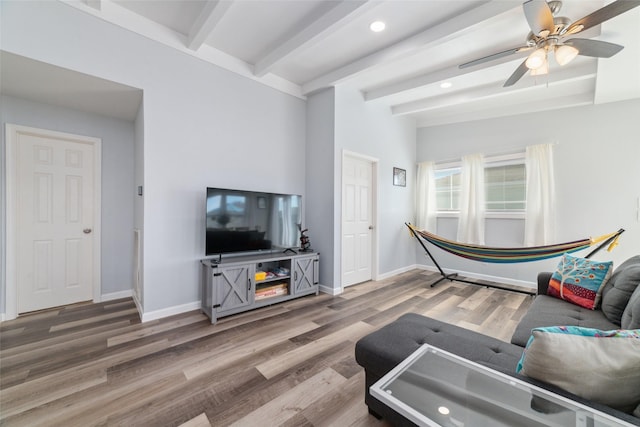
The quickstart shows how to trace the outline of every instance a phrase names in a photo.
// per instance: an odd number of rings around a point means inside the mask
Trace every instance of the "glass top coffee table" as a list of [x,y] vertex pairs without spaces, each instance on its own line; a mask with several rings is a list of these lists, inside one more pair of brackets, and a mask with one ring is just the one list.
[[472,426],[503,427],[526,426],[546,427],[557,426],[595,427],[614,426],[633,426],[624,421],[543,389],[429,345],[425,344],[371,387],[370,394],[415,424],[423,426],[449,426],[453,427]]

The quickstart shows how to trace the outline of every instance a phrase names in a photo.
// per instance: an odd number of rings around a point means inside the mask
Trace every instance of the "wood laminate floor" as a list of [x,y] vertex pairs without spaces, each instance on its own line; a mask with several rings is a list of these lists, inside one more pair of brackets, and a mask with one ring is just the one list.
[[213,326],[199,310],[141,324],[132,299],[125,299],[96,304],[79,304],[23,316],[0,325],[0,426],[83,426],[106,425],[142,426],[386,426],[385,422],[370,416],[364,403],[364,373],[354,360],[354,345],[359,338],[408,312],[416,312],[508,341],[516,325],[532,301],[532,296],[462,283],[442,282],[432,289],[429,285],[440,277],[432,272],[414,270],[385,280],[348,287],[343,294],[311,296],[221,319]]

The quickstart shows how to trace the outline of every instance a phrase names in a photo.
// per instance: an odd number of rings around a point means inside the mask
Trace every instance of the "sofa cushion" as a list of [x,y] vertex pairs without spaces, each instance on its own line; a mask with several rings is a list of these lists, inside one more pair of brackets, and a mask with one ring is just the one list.
[[605,331],[589,328],[555,326],[547,328],[535,328],[533,332],[517,368],[519,373],[557,386],[583,397],[631,413],[640,402],[640,330],[619,330]]
[[590,310],[547,295],[538,295],[525,314],[517,326],[511,339],[511,343],[525,347],[531,335],[532,328],[564,325],[588,327],[604,330],[617,329],[621,327],[608,320],[600,310]]
[[449,324],[413,313],[409,313],[400,317],[395,321],[364,337],[356,343],[355,353],[357,362],[373,374],[381,377],[416,350],[423,344],[429,344],[473,361],[501,370],[515,373],[516,365],[522,354],[522,348],[504,342],[480,333]]
[[630,298],[628,303],[622,315],[621,321],[621,325],[623,329],[640,329],[640,286],[637,286],[634,292]]
[[603,287],[601,308],[605,316],[612,322],[621,326],[621,319],[624,311],[631,296],[640,282],[640,254],[627,260],[616,268],[610,279]]
[[576,257],[568,254],[564,254],[550,280],[547,291],[547,295],[553,296],[559,298],[588,309],[594,309],[599,302],[600,295],[599,291],[609,278],[612,270],[613,262],[599,262],[584,258]]

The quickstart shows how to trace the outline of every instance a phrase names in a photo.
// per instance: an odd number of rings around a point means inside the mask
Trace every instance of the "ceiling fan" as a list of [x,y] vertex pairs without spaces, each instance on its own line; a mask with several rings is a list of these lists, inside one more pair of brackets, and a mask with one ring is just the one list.
[[567,38],[597,25],[640,5],[640,1],[632,0],[617,0],[574,22],[567,17],[557,16],[562,6],[562,1],[529,0],[523,3],[524,14],[531,30],[527,37],[525,45],[490,55],[459,65],[461,69],[498,59],[515,53],[534,50],[515,71],[504,84],[503,87],[513,86],[528,70],[533,75],[542,75],[548,73],[549,61],[549,54],[553,53],[557,63],[562,66],[568,64],[578,55],[601,58],[609,58],[622,50],[623,46],[612,43],[584,38]]

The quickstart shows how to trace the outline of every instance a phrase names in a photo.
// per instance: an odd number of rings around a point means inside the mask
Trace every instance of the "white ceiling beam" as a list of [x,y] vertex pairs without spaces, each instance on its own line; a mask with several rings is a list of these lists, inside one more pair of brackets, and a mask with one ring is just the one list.
[[197,50],[201,47],[231,6],[233,5],[233,1],[227,0],[208,0],[205,4],[202,11],[195,21],[190,29],[187,39],[187,47],[192,50]]
[[[538,80],[524,76],[522,80],[515,85],[507,88],[503,88],[504,81],[502,80],[460,91],[454,93],[427,98],[391,106],[392,115],[405,115],[474,102],[486,99],[511,95],[527,91],[536,90],[543,86]],[[545,82],[544,87],[551,87],[588,79],[595,79],[597,70],[597,61],[590,61],[572,69],[566,68],[551,71],[547,79],[543,78]]]
[[[481,64],[471,67],[460,69],[457,64],[434,71],[429,73],[390,84],[373,89],[364,91],[364,96],[365,100],[369,101],[394,95],[419,88],[427,85],[461,76],[513,61],[519,58],[523,58],[530,52],[522,52],[510,56],[497,59],[488,63]],[[475,59],[483,55],[475,55]],[[461,64],[466,61],[460,61]]]
[[390,46],[360,58],[350,63],[335,69],[303,85],[303,91],[305,95],[336,84],[365,70],[409,55],[426,48],[456,38],[462,33],[469,31],[486,20],[516,7],[521,7],[521,3],[517,2],[499,0],[487,1],[472,9],[440,23]]
[[374,6],[377,3],[369,0],[342,0],[318,18],[301,23],[295,33],[286,36],[280,42],[275,44],[277,47],[263,55],[263,57],[256,62],[254,69],[254,74],[260,78],[272,70],[275,66],[304,49],[318,43],[333,33],[340,27],[344,26],[351,22],[357,17]]
[[520,103],[509,105],[509,108],[483,108],[478,111],[463,112],[455,111],[444,113],[435,112],[434,115],[418,117],[415,124],[419,128],[444,125],[469,121],[491,119],[544,111],[587,105],[593,105],[593,93],[580,93],[582,94],[567,95],[543,100],[533,101],[524,101]]
[[85,2],[88,6],[93,8],[99,11],[102,9],[102,0],[85,0]]

